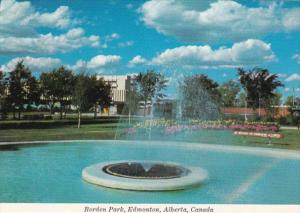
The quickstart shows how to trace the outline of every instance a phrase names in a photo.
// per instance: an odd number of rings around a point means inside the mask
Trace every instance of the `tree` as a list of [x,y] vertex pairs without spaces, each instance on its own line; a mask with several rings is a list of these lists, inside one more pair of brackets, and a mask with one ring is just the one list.
[[300,98],[296,98],[292,96],[288,96],[285,102],[285,105],[290,106],[288,107],[300,106]]
[[43,96],[43,97],[48,104],[50,105],[50,109],[52,108],[54,103],[57,102],[60,104],[60,119],[62,119],[65,108],[66,105],[71,103],[72,94],[73,94],[75,78],[72,71],[71,70],[67,70],[66,68],[62,66],[61,68],[55,69],[49,73],[44,73],[40,76],[42,88],[41,88]]
[[19,61],[16,65],[13,71],[10,72],[9,81],[9,92],[8,99],[13,111],[13,117],[15,120],[15,111],[18,110],[18,118],[19,120],[21,116],[21,112],[24,108],[24,104],[28,104],[28,94],[30,94],[30,88],[28,88],[28,79],[32,78],[30,70],[26,67],[24,66],[23,61]]
[[226,107],[230,107],[234,106],[237,98],[237,96],[240,91],[240,85],[236,82],[232,80],[229,80],[221,85],[218,89],[221,95],[221,104]]
[[40,102],[41,92],[40,84],[35,77],[31,76],[30,75],[27,81],[27,88],[28,92],[27,97],[27,104],[30,106],[32,104],[36,105],[35,106],[39,105]]
[[87,94],[89,83],[89,77],[87,76],[83,73],[82,73],[77,76],[76,77],[74,89],[72,97],[73,97],[72,100],[73,104],[77,107],[78,115],[78,128],[80,128],[81,124],[81,114],[82,112],[88,104],[87,99]]
[[237,106],[241,107],[245,107],[246,105],[246,94],[244,90],[242,91],[238,94],[237,101]]
[[238,68],[238,72],[239,78],[241,84],[245,90],[247,95],[246,96],[247,105],[255,109],[263,107],[269,108],[271,104],[272,99],[276,96],[275,92],[277,88],[283,86],[283,85],[278,78],[277,74],[270,74],[269,70],[261,68],[256,67],[251,70],[246,71],[242,68]]
[[281,102],[282,96],[279,92],[275,92],[275,96],[272,97],[270,101],[270,105],[268,113],[269,113],[269,116],[272,116],[273,118],[277,115],[275,114],[278,114],[280,104],[281,106],[282,100]]
[[7,83],[5,79],[5,73],[3,73],[0,69],[0,111],[1,119],[5,119],[7,115],[8,106],[7,102],[6,91],[7,87]]
[[149,70],[145,73],[139,73],[137,77],[136,78],[136,84],[137,92],[140,98],[144,103],[144,116],[146,116],[146,106],[148,101],[151,101],[151,105],[154,97],[158,100],[161,99],[165,96],[163,92],[166,86],[167,81],[162,74],[158,73],[157,73],[153,70]]
[[5,78],[4,80],[5,77],[4,74],[0,69],[0,97],[2,97],[3,96],[5,92],[5,86],[6,88],[5,84],[6,86],[5,82]]
[[278,92],[273,93],[276,95],[272,97],[270,101],[272,107],[273,106],[280,106],[282,103],[282,94]]
[[43,72],[40,76],[41,92],[42,96],[42,100],[40,101],[44,102],[42,103],[48,105],[50,110],[50,115],[52,114],[52,110],[55,102],[54,87],[55,89],[55,79],[52,72],[47,73]]
[[94,75],[89,78],[89,82],[86,97],[87,95],[87,101],[90,107],[93,107],[94,113],[94,118],[96,118],[97,114],[97,108],[100,104],[101,108],[102,108],[106,106],[110,106],[111,102],[112,102],[111,97],[111,85],[105,82],[103,78],[98,78],[98,77]]
[[128,121],[130,125],[131,123],[131,118],[132,112],[133,112],[138,108],[138,104],[140,100],[139,96],[135,89],[127,91],[126,95],[125,110],[128,111],[128,116],[129,120]]
[[180,104],[183,118],[202,119],[215,119],[219,113],[219,109],[218,104],[220,100],[220,94],[218,90],[218,84],[209,78],[205,75],[195,75],[193,76],[189,76],[184,78],[184,79],[180,84],[179,88],[181,96],[181,102]]

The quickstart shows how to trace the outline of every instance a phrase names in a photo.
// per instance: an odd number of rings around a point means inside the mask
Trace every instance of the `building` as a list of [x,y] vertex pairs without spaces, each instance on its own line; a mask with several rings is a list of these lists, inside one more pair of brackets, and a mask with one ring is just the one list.
[[239,107],[223,107],[221,108],[221,112],[226,115],[238,115],[243,116],[245,115],[250,116],[257,116],[259,115],[263,117],[268,115],[268,113],[273,112],[273,116],[276,118],[282,117],[286,117],[291,114],[290,113],[289,106],[272,106],[271,108],[272,110],[264,108],[258,109],[255,110],[251,108]]
[[103,78],[105,82],[110,84],[112,92],[111,97],[112,97],[113,105],[110,109],[110,114],[118,113],[121,113],[124,105],[127,99],[126,100],[127,91],[132,90],[134,82],[134,76],[126,75],[99,75],[98,78]]
[[126,91],[128,91],[131,89],[132,89],[133,78],[131,76],[127,75],[102,75],[104,76],[99,76],[99,78],[103,78],[105,82],[109,83],[111,85],[112,91],[112,99],[114,103],[125,103],[126,101]]

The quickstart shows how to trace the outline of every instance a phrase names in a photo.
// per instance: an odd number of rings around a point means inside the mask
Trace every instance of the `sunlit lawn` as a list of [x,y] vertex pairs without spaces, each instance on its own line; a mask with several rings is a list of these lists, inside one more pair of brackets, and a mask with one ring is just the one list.
[[[0,142],[27,141],[63,140],[81,140],[85,139],[87,140],[114,139],[115,135],[115,131],[117,127],[118,123],[104,123],[100,124],[84,124],[79,130],[76,125],[72,125],[43,129],[14,129],[0,130]],[[157,138],[164,140],[184,140],[189,142],[232,145],[247,146],[265,147],[289,149],[296,150],[300,150],[300,132],[297,130],[290,130],[284,129],[279,132],[285,135],[283,139],[271,139],[272,145],[269,145],[268,139],[248,136],[237,136],[233,135],[232,131],[214,130],[205,130],[193,132],[189,135],[181,135],[167,136],[164,138]]]
[[204,131],[199,131],[194,134],[193,141],[197,142],[198,141],[202,141],[205,143],[222,144],[226,144],[244,146],[266,147],[271,148],[280,148],[285,149],[300,150],[300,131],[293,129],[285,129],[278,132],[283,134],[285,138],[277,139],[271,139],[270,142],[268,138],[262,138],[251,136],[239,136],[233,135],[233,131],[220,131],[216,130]]
[[14,129],[0,130],[0,142],[9,141],[30,141],[59,140],[94,139],[110,139],[114,138],[114,134],[115,130],[117,124],[111,123],[113,124],[90,124],[82,125],[79,130],[76,125],[61,126],[57,128],[37,129]]

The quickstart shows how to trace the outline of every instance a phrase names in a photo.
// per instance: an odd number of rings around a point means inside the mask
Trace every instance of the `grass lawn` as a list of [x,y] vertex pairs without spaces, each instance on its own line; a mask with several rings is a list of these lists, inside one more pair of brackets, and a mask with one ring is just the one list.
[[[0,129],[0,142],[29,141],[61,140],[65,140],[98,139],[114,139],[116,129],[118,124],[116,123],[101,123],[97,124],[84,124],[79,130],[76,125],[70,125],[41,129],[33,129],[35,128],[27,129]],[[268,145],[268,139],[264,138],[238,136],[234,136],[231,131],[211,130],[205,130],[194,132],[189,137],[189,142],[199,142],[217,144],[223,144],[245,146],[249,146],[278,148],[296,150],[300,150],[300,132],[295,129],[283,129],[279,132],[285,135],[283,139],[272,139],[272,145]],[[164,140],[173,140],[173,138],[169,136],[165,138],[157,138]],[[180,140],[180,138],[175,135],[174,140]]]
[[[227,145],[225,144],[244,146],[264,147],[271,148],[276,148],[296,150],[300,150],[300,131],[293,129],[282,129],[278,132],[284,135],[284,138],[278,139],[271,139],[271,145],[268,138],[263,138],[251,136],[239,136],[233,135],[233,131],[221,131],[217,130],[203,131],[199,131],[195,133],[193,141],[202,141],[205,143],[222,144]],[[219,131],[219,133],[216,132]]]
[[77,140],[86,139],[113,139],[115,134],[115,129],[118,125],[115,123],[107,123],[103,124],[88,124],[84,125],[78,130],[77,125],[73,125],[61,126],[57,128],[37,129],[10,129],[0,130],[0,142],[21,141],[34,141],[57,140],[74,140],[79,139]]

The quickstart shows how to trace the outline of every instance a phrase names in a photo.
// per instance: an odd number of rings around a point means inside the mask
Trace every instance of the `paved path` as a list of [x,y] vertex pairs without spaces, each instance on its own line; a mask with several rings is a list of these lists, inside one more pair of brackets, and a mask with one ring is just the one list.
[[295,126],[280,126],[281,129],[286,129],[295,130],[299,129]]

